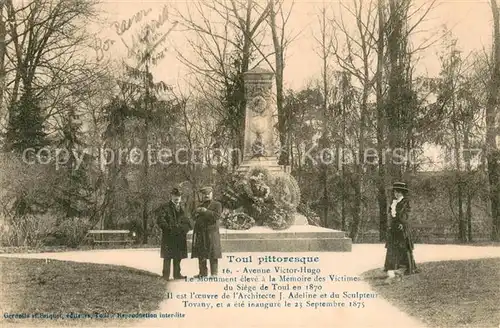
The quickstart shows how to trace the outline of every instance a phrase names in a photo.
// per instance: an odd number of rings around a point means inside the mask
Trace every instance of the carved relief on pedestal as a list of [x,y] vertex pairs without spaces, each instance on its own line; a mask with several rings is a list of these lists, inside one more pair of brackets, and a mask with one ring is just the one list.
[[267,81],[263,82],[257,81],[249,81],[246,86],[246,91],[247,99],[251,99],[257,96],[262,96],[265,98],[269,97],[272,94],[270,94],[272,83],[273,82]]
[[273,137],[274,121],[271,105],[272,101],[272,77],[269,73],[257,71],[248,73],[245,79],[245,95],[247,103],[246,114],[245,151],[244,157],[248,159],[262,156],[272,156],[274,152]]
[[253,116],[264,116],[266,112],[267,108],[267,102],[263,96],[259,95],[257,95],[250,100],[249,108],[252,110]]

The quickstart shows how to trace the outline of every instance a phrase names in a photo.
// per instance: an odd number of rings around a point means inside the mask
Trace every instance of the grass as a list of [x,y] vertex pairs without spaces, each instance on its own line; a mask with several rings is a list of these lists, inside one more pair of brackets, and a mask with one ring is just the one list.
[[0,286],[0,309],[3,321],[0,326],[4,327],[5,323],[17,324],[22,327],[32,324],[44,326],[86,326],[93,325],[98,322],[104,326],[113,326],[134,323],[134,319],[68,319],[62,320],[38,319],[3,319],[5,313],[25,313],[29,315],[37,313],[54,313],[65,314],[69,313],[90,314],[97,313],[101,314],[120,313],[150,313],[156,311],[166,292],[166,284],[160,277],[148,272],[117,266],[49,260],[5,258],[0,258],[1,275]]
[[385,276],[381,269],[365,272],[363,276],[381,296],[408,314],[419,319],[430,327],[493,327],[498,328],[500,323],[500,259],[482,259],[478,260],[433,262],[418,265],[422,272],[416,275],[406,276],[402,282],[398,282],[388,285],[383,283]]

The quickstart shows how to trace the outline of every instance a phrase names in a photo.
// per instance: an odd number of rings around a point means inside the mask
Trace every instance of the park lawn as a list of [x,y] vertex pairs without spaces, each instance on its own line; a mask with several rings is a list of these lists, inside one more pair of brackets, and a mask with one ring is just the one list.
[[158,310],[159,304],[165,297],[167,285],[160,277],[144,271],[118,266],[39,259],[28,259],[4,258],[0,257],[0,311],[2,315],[2,324],[9,323],[24,327],[29,325],[48,326],[85,326],[104,325],[118,326],[117,321],[120,321],[119,325],[136,323],[136,319],[68,319],[55,321],[48,319],[4,319],[4,313],[59,313],[63,314],[72,313],[86,314],[97,313],[101,314],[112,313],[150,313]]
[[411,276],[405,276],[403,281],[388,285],[383,283],[385,276],[380,269],[368,271],[363,274],[364,279],[371,284],[374,290],[394,305],[406,313],[419,319],[427,325],[431,327],[499,327],[500,321],[500,259],[481,259],[477,260],[432,262],[418,264],[422,272]]

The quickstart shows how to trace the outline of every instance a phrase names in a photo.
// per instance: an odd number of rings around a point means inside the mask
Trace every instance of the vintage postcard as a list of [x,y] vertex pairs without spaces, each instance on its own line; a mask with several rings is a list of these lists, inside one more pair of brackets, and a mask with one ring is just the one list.
[[500,0],[94,0],[0,0],[0,327],[304,327],[349,328],[419,327],[500,328],[500,126]]

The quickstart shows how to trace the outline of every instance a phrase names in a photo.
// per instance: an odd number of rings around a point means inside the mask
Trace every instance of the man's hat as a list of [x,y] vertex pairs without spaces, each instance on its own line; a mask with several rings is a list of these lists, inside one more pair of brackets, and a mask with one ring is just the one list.
[[171,195],[176,196],[181,196],[181,192],[180,192],[179,188],[175,187],[171,190]]
[[402,182],[394,182],[393,185],[392,189],[395,190],[408,192],[410,190],[407,187],[406,183]]
[[209,186],[205,186],[203,187],[198,191],[203,194],[208,194],[213,191],[213,188]]

